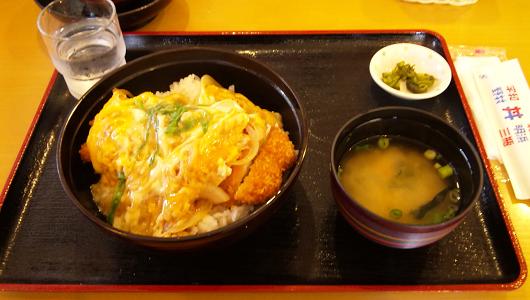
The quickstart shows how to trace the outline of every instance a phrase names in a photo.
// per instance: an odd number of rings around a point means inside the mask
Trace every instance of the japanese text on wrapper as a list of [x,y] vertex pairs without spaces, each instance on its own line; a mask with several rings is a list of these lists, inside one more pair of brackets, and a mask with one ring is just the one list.
[[506,127],[499,129],[499,134],[500,134],[503,146],[506,147],[519,143],[529,142],[528,133],[530,133],[530,124],[525,124],[520,122],[524,114],[521,107],[517,102],[520,100],[518,92],[514,85],[509,85],[504,87],[499,86],[492,89],[491,94],[498,109],[501,111],[504,118],[508,123]]

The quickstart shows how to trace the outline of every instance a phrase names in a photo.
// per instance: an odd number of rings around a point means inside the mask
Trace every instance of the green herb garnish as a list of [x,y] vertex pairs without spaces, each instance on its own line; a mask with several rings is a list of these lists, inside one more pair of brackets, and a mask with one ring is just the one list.
[[166,130],[166,133],[171,134],[177,135],[190,130],[194,128],[199,124],[204,134],[208,129],[210,117],[207,111],[201,110],[199,115],[195,114],[190,116],[183,121],[179,116],[177,121],[173,123],[171,121]]
[[118,175],[118,183],[114,194],[112,199],[110,212],[109,213],[107,217],[107,221],[111,224],[113,224],[114,218],[115,213],[123,195],[125,188],[126,178],[123,172],[119,172]]
[[168,134],[175,134],[177,131],[178,125],[184,112],[186,112],[186,108],[183,106],[176,106],[174,110],[170,113],[170,120],[167,127],[165,132]]
[[390,214],[390,217],[394,219],[399,219],[401,218],[403,214],[401,210],[397,209],[392,209],[389,214]]
[[390,143],[390,138],[382,136],[378,139],[377,145],[378,144],[379,149],[385,149],[389,147]]
[[435,159],[437,155],[436,151],[431,149],[426,149],[424,153],[424,157],[430,160],[434,160]]
[[371,145],[369,144],[358,144],[360,145],[355,145],[353,150],[356,151],[360,151],[367,150],[371,148]]
[[437,169],[439,174],[442,179],[444,179],[453,175],[454,171],[452,167],[448,164]]

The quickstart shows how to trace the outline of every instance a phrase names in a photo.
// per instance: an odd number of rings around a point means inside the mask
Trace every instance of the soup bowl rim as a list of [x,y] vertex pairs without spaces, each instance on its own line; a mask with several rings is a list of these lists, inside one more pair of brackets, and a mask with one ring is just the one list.
[[[436,231],[443,228],[449,227],[459,222],[466,216],[481,193],[483,186],[483,169],[479,155],[468,139],[457,130],[440,117],[432,113],[416,108],[400,106],[386,106],[373,109],[354,116],[345,122],[337,132],[333,140],[330,155],[331,159],[330,164],[330,171],[332,178],[339,188],[341,193],[349,200],[352,205],[359,209],[370,218],[381,224],[385,227],[404,231],[425,232]],[[337,167],[335,163],[336,159],[336,148],[342,140],[344,132],[356,121],[367,116],[385,111],[396,111],[396,113],[406,111],[416,114],[421,114],[438,122],[443,126],[445,126],[458,135],[460,139],[458,143],[463,142],[470,151],[460,151],[461,155],[466,157],[466,160],[475,160],[477,164],[477,174],[479,177],[479,183],[474,187],[469,201],[465,204],[466,206],[462,209],[452,218],[436,224],[413,224],[394,221],[381,216],[364,207],[360,202],[349,195],[339,179]],[[385,119],[379,116],[375,116],[361,123],[362,124],[376,120]],[[340,200],[334,197],[339,206],[343,209],[348,210],[343,204],[339,204]],[[350,132],[354,130],[357,126],[348,130]],[[465,172],[469,172],[471,168],[466,168]],[[355,217],[352,213],[348,216]],[[419,120],[414,122],[422,123]]]

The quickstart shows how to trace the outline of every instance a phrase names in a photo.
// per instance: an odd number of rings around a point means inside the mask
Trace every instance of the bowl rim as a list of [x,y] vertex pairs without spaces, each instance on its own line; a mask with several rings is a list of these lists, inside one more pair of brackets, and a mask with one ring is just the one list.
[[[126,239],[144,244],[172,244],[180,242],[196,241],[218,236],[219,240],[224,237],[223,233],[228,233],[236,230],[265,212],[272,204],[278,202],[282,196],[295,181],[301,169],[307,153],[309,136],[309,128],[305,110],[299,98],[295,92],[283,77],[266,65],[254,59],[242,55],[234,51],[225,50],[209,47],[185,47],[181,48],[162,50],[139,57],[108,73],[92,87],[76,102],[64,122],[59,133],[55,158],[56,162],[56,167],[62,187],[67,196],[82,213],[100,228]],[[298,129],[301,133],[297,158],[288,176],[282,184],[276,194],[252,211],[249,215],[234,222],[216,229],[198,234],[178,237],[159,237],[135,234],[121,230],[102,220],[82,205],[74,194],[66,179],[64,167],[60,154],[68,147],[64,142],[64,136],[67,129],[72,125],[71,120],[75,114],[87,115],[87,111],[80,112],[79,108],[97,87],[103,84],[109,78],[159,56],[169,55],[173,53],[196,52],[207,52],[211,55],[224,55],[236,60],[241,60],[265,70],[271,76],[285,87],[280,89],[281,94],[288,98],[297,118]],[[269,76],[264,76],[246,67],[239,66],[237,62],[210,58],[206,61],[216,62],[223,65],[232,65],[270,81]],[[109,101],[105,98],[90,104],[91,108],[101,101]],[[122,78],[129,80],[137,76],[126,75]],[[290,93],[293,97],[287,97],[286,93]],[[158,64],[154,67],[167,64]],[[189,61],[197,61],[196,58]]]
[[153,0],[145,4],[129,10],[123,11],[118,13],[119,17],[128,17],[135,14],[140,11],[153,7],[157,7],[157,9],[161,10],[167,6],[171,1],[172,0]]
[[[374,54],[370,60],[369,67],[369,72],[374,82],[383,90],[392,95],[402,99],[414,101],[431,99],[439,95],[445,91],[451,83],[453,75],[449,64],[445,58],[437,52],[427,47],[413,43],[394,43],[381,48]],[[376,72],[375,66],[376,64],[376,59],[381,56],[383,52],[396,49],[404,46],[414,48],[427,54],[433,55],[435,58],[445,70],[449,76],[442,79],[438,88],[424,93],[409,93],[394,89],[383,82],[380,77],[381,73]]]
[[[418,232],[435,231],[444,228],[458,222],[467,215],[479,197],[483,189],[483,168],[481,158],[475,148],[467,138],[455,128],[440,117],[432,113],[417,108],[401,106],[384,106],[367,111],[354,116],[344,123],[338,131],[333,139],[330,156],[330,171],[332,178],[340,189],[340,190],[356,208],[360,209],[364,213],[371,219],[375,219],[376,222],[384,224],[383,227],[388,227],[397,228],[397,230],[413,230]],[[470,150],[469,155],[464,155],[470,159],[475,160],[478,168],[477,172],[479,177],[479,183],[471,195],[471,200],[465,208],[452,218],[443,222],[435,224],[412,224],[402,223],[385,218],[373,212],[366,208],[348,194],[338,177],[338,171],[334,162],[336,158],[335,149],[340,141],[340,137],[352,123],[362,118],[385,111],[396,111],[396,115],[402,112],[409,112],[422,115],[431,118],[438,122],[457,134]],[[362,123],[369,122],[378,119],[383,119],[379,116],[375,116]],[[333,197],[336,202],[341,201]]]
[[[161,10],[167,6],[171,1],[172,0],[151,0],[142,5],[129,10],[122,11],[118,12],[115,8],[115,12],[118,17],[128,17],[140,11],[142,11],[149,8],[153,6],[157,7],[157,9]],[[34,0],[34,2],[38,5],[40,9],[43,9],[52,2],[54,1],[52,0],[48,1]],[[159,9],[158,7],[159,5],[160,7]]]

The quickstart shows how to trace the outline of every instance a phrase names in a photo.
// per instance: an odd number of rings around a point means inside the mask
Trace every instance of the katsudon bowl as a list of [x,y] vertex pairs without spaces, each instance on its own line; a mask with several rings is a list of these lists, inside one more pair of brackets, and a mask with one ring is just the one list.
[[[189,48],[157,52],[130,62],[109,74],[83,95],[66,120],[59,137],[56,159],[60,180],[66,194],[88,220],[106,232],[134,243],[154,248],[176,250],[192,250],[220,246],[249,234],[260,225],[267,221],[280,205],[299,174],[306,153],[308,141],[308,129],[303,107],[294,92],[280,76],[265,65],[237,53],[204,48]],[[91,191],[91,186],[99,180],[90,163],[83,162],[78,151],[86,141],[91,126],[91,122],[111,96],[114,88],[126,89],[135,96],[146,91],[167,91],[172,83],[191,74],[210,75],[224,87],[234,86],[236,91],[244,95],[261,108],[279,113],[282,117],[283,127],[297,151],[297,156],[292,167],[283,173],[283,179],[279,190],[263,204],[257,206],[245,217],[227,225],[211,231],[179,237],[155,237],[134,234],[117,229],[108,222],[95,203]]]
[[[339,211],[349,224],[362,235],[372,241],[388,247],[408,249],[421,247],[438,241],[455,229],[464,219],[480,196],[483,185],[483,170],[480,158],[474,147],[462,133],[439,117],[419,109],[398,106],[378,108],[356,116],[349,120],[338,132],[332,144],[330,176],[332,192]],[[426,192],[432,195],[427,198],[417,196],[420,188],[425,196],[425,186],[433,184],[427,179],[440,180],[439,176],[444,177],[443,181],[451,181],[451,189],[458,187],[458,198],[445,197],[451,195],[448,188]],[[367,164],[362,165],[355,164],[353,169],[345,163],[347,155],[355,152],[359,156],[371,152],[370,156],[360,156]],[[396,147],[410,149],[403,146],[395,146],[390,154],[391,146],[401,140],[418,147],[418,152],[414,156],[412,151],[397,152]],[[451,176],[439,169],[436,160],[448,167],[442,170],[451,169]],[[439,154],[428,159],[427,151],[434,150]],[[453,211],[434,211],[438,205],[440,209],[453,208]],[[346,175],[348,168],[356,173],[352,176]],[[357,187],[350,182],[352,178],[356,181]],[[413,197],[421,201],[415,204]],[[442,206],[446,198],[448,206]],[[428,213],[433,219],[425,219]],[[366,143],[375,139],[375,144]],[[419,169],[420,162],[424,164],[423,168]],[[387,182],[381,178],[391,178]],[[377,194],[376,199],[370,196]]]

